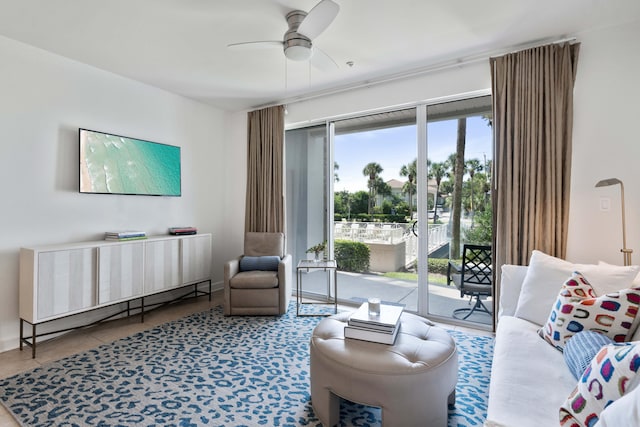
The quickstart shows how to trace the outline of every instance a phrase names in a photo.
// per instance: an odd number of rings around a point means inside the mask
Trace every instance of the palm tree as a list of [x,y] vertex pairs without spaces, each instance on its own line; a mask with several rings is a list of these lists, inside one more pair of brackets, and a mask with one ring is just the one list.
[[436,190],[434,208],[434,220],[437,216],[437,202],[439,195],[439,191],[442,180],[447,174],[448,166],[445,162],[437,162],[433,163],[427,162],[431,164],[430,165],[428,174],[428,178],[436,180]]
[[449,169],[449,176],[452,181],[455,181],[456,165],[457,157],[457,153],[455,152],[449,155],[446,161],[447,165]]
[[452,206],[452,237],[450,249],[450,258],[458,258],[460,255],[460,231],[462,200],[462,192],[463,176],[466,172],[464,166],[464,160],[466,140],[466,118],[458,118],[456,150],[455,157],[455,161],[452,167],[454,174],[454,186]]
[[376,181],[383,169],[380,164],[373,162],[366,164],[363,170],[363,175],[368,177],[369,198],[368,209],[368,214],[371,215],[373,211],[373,209],[375,202],[375,195]]
[[[374,191],[376,196],[380,195],[384,198],[392,195],[392,190],[390,186],[380,177],[377,177],[375,181],[374,187]],[[375,208],[375,204],[374,202],[374,206]]]
[[403,165],[400,170],[400,176],[407,177],[407,182],[403,185],[402,192],[409,195],[409,215],[410,219],[413,218],[413,203],[412,196],[415,191],[415,187],[414,182],[417,176],[417,159],[415,159],[407,165]]
[[473,180],[475,173],[483,170],[483,167],[481,163],[478,159],[468,159],[465,163],[466,170],[470,177],[470,212],[473,220],[474,207],[473,204]]

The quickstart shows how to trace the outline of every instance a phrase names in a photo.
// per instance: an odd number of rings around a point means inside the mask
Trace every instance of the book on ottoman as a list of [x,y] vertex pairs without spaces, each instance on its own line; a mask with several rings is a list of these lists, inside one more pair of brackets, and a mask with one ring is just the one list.
[[391,333],[360,327],[348,325],[344,327],[344,332],[345,338],[362,340],[367,341],[391,345],[394,344],[397,334],[401,326],[396,327]]
[[358,310],[351,315],[348,322],[349,326],[354,326],[379,330],[387,332],[392,332],[398,324],[401,315],[403,311],[403,306],[380,304],[380,314],[370,314],[369,311],[368,303],[363,303]]
[[400,328],[399,323],[400,317],[403,311],[403,307],[390,305],[380,304],[380,314],[370,314],[368,303],[363,303],[359,309],[351,315],[344,329],[345,338],[351,338],[387,344],[393,344]]

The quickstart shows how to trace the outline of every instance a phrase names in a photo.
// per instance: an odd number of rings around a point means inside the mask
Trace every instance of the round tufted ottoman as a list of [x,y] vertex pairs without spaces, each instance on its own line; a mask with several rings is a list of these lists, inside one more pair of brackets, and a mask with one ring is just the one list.
[[409,313],[402,313],[400,330],[394,345],[389,345],[344,338],[344,328],[351,313],[347,312],[323,319],[314,329],[310,344],[310,376],[312,405],[317,416],[324,426],[333,426],[339,422],[340,397],[358,403],[382,408],[382,426],[394,427],[425,426],[447,426],[447,404],[454,404],[458,367],[456,345],[451,337],[444,329],[433,326],[430,321]]

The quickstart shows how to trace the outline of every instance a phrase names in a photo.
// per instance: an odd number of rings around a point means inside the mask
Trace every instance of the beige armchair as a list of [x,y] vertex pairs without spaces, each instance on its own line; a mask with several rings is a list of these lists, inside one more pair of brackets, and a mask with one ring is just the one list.
[[292,258],[290,254],[285,254],[285,238],[283,233],[249,232],[245,235],[243,255],[224,264],[224,315],[281,315],[286,313],[292,293]]

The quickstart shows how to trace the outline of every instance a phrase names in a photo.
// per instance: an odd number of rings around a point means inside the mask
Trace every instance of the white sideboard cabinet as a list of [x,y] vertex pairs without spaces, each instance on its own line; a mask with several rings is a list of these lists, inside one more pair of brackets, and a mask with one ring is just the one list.
[[138,297],[143,295],[143,257],[147,245],[140,242],[131,242],[114,245],[105,245],[97,248],[97,269],[98,273],[97,286],[98,292],[97,305],[107,304]]
[[[126,309],[115,314],[131,313],[130,301],[141,301],[134,307],[135,313],[140,313],[143,322],[145,309],[145,297],[187,286],[193,285],[193,290],[179,298],[208,294],[211,299],[211,234],[197,234],[180,236],[167,235],[127,241],[99,241],[40,246],[20,249],[19,298],[20,330],[20,349],[26,344],[32,347],[32,356],[36,357],[36,337],[65,331],[60,330],[37,335],[37,325],[73,315],[126,301]],[[24,330],[24,322],[32,326],[31,334],[26,337]],[[205,282],[209,283],[208,292],[202,291],[197,286]]]

